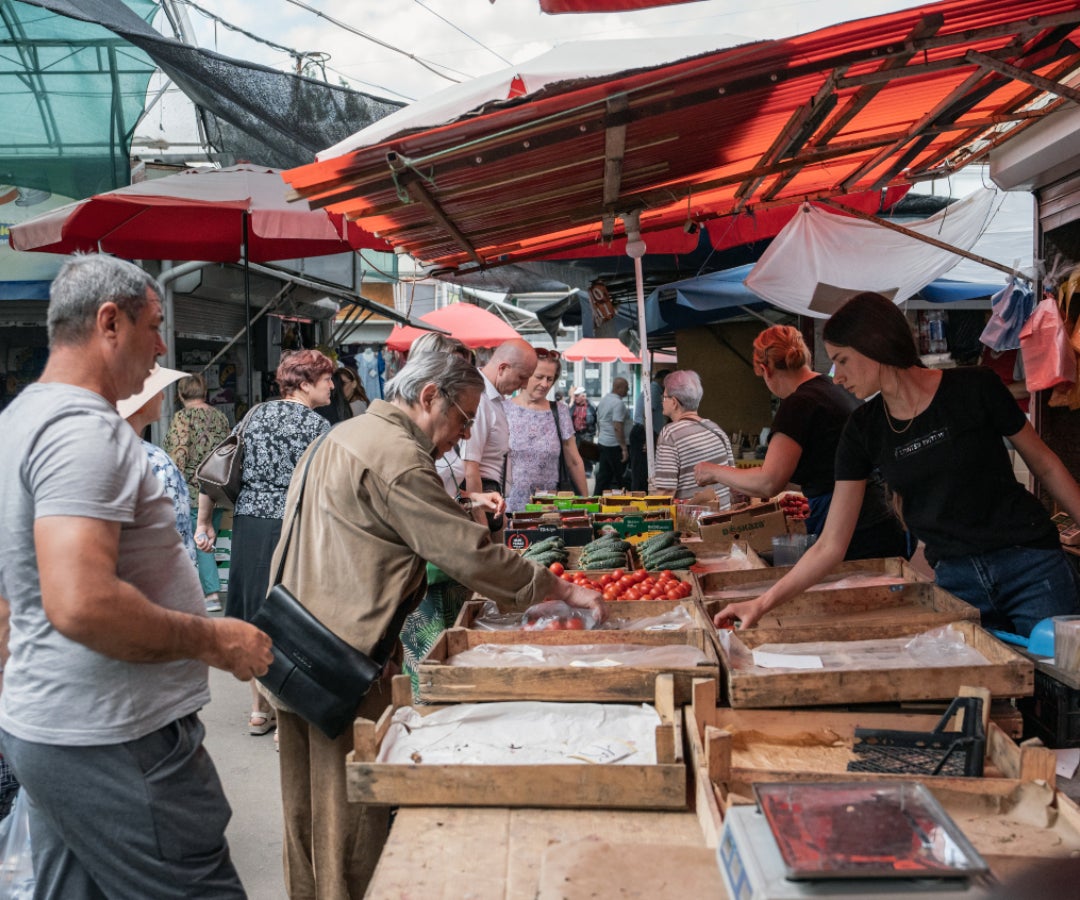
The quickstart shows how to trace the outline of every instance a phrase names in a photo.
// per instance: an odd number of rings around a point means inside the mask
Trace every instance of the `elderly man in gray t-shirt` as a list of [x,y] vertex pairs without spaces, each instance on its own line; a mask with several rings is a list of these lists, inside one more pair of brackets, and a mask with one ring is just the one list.
[[104,256],[83,256],[67,262],[53,283],[48,316],[50,357],[40,381],[25,389],[0,416],[0,614],[10,618],[10,642],[0,652],[6,663],[0,706],[0,748],[28,795],[37,898],[129,897],[150,898],[239,898],[245,895],[229,856],[223,832],[231,814],[210,758],[202,747],[203,729],[196,712],[209,701],[207,665],[224,669],[245,680],[265,672],[272,658],[267,635],[241,620],[207,618],[198,577],[176,533],[173,509],[132,428],[117,414],[115,403],[138,392],[164,346],[159,331],[162,313],[159,287],[137,266]]

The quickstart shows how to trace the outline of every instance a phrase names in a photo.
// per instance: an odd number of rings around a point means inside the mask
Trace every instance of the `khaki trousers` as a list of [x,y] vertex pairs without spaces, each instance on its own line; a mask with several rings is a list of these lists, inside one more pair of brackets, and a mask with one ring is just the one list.
[[[278,727],[284,823],[284,868],[286,888],[290,900],[358,900],[364,895],[386,840],[389,824],[389,808],[347,802],[345,782],[345,757],[353,748],[352,728],[333,742],[296,714],[278,710]],[[379,681],[364,700],[357,716],[376,720],[389,703],[389,686]]]

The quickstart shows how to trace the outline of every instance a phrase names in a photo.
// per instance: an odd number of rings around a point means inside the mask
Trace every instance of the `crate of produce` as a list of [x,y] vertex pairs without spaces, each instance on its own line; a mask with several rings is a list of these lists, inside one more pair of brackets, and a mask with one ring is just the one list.
[[[710,642],[708,632],[713,630],[696,603],[689,599],[670,600],[602,601],[608,613],[608,622],[591,632],[596,640],[620,641],[627,631],[641,631],[643,624],[650,624],[659,617],[672,613],[672,621],[666,626],[652,629],[653,634],[662,636],[665,631],[701,631],[703,634],[699,645],[703,647]],[[525,623],[523,615],[529,607],[476,597],[464,603],[454,623],[453,628],[509,631],[520,630]]]
[[803,524],[789,521],[777,501],[750,504],[744,508],[703,515],[699,519],[699,533],[703,540],[715,542],[746,541],[759,553],[772,553],[772,537],[789,533],[793,530],[805,532]]
[[[672,676],[657,676],[654,704],[543,703],[538,701],[411,706],[411,686],[408,677],[395,677],[392,703],[377,722],[358,718],[354,724],[354,748],[346,760],[347,797],[352,802],[399,806],[457,806],[686,809],[686,767],[683,755],[682,712],[675,704]],[[523,729],[538,722],[546,723],[546,733],[538,737]],[[445,730],[454,733],[450,741],[439,739]],[[486,762],[477,762],[482,745]],[[595,734],[588,731],[593,724],[601,727]]]
[[767,564],[757,552],[745,541],[734,541],[724,542],[704,541],[696,537],[683,535],[681,539],[683,544],[694,553],[697,560],[692,570],[697,574],[729,572],[768,568]]
[[970,621],[958,621],[932,628],[904,621],[868,628],[823,625],[818,629],[806,627],[791,635],[766,628],[719,632],[718,647],[729,704],[734,707],[767,708],[945,699],[959,695],[962,684],[984,685],[994,697],[1022,697],[1032,695],[1034,664]]
[[[895,584],[810,591],[795,596],[782,605],[766,613],[753,629],[761,640],[767,632],[777,641],[796,639],[806,631],[822,640],[829,634],[840,639],[855,633],[865,638],[872,638],[878,633],[888,634],[895,623],[931,627],[961,620],[979,623],[980,615],[977,609],[932,583],[908,582]],[[710,621],[728,605],[746,597],[719,598],[701,594],[703,612]]]
[[1033,696],[1017,702],[1023,718],[1025,734],[1038,737],[1050,747],[1061,748],[1080,747],[1080,676],[1053,666],[1053,660],[1035,660],[1034,689]]
[[615,534],[624,538],[644,534],[674,530],[674,521],[669,512],[641,512],[637,513],[598,513],[592,515],[593,537],[601,537],[607,534]]
[[[866,587],[876,585],[888,585],[931,580],[900,557],[841,562],[820,582],[808,589],[812,591],[852,587]],[[745,599],[762,594],[790,571],[792,567],[770,568],[763,571],[734,570],[699,572],[697,579],[698,589],[704,599]]]
[[[445,630],[418,666],[419,698],[424,702],[490,701],[494,700],[649,701],[654,697],[657,675],[672,674],[676,704],[688,704],[694,679],[719,677],[719,665],[714,647],[693,604],[646,602],[609,604],[610,618],[600,630],[521,630],[521,613],[514,629],[512,615],[491,613],[492,604],[470,600],[458,617],[463,626]],[[486,620],[493,628],[480,627]]]

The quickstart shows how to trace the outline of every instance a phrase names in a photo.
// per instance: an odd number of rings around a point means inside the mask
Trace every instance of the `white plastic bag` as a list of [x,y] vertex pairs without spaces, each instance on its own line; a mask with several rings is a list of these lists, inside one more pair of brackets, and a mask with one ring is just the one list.
[[11,812],[0,824],[0,900],[32,900],[35,884],[32,862],[28,812],[29,802],[24,789],[20,789]]

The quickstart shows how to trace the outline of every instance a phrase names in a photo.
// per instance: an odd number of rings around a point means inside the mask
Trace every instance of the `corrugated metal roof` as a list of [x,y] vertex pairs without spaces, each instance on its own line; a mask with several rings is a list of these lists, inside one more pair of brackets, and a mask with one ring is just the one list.
[[544,257],[558,250],[594,248],[622,232],[615,220],[639,210],[642,235],[698,221],[825,196],[835,197],[943,175],[985,155],[1000,142],[1080,93],[1067,86],[1080,66],[1080,51],[1073,40],[1080,28],[1080,0],[951,0],[836,26],[786,40],[748,44],[665,65],[609,77],[550,85],[539,93],[452,123],[408,134],[284,173],[299,195],[352,218],[427,263],[450,267],[490,266]]

